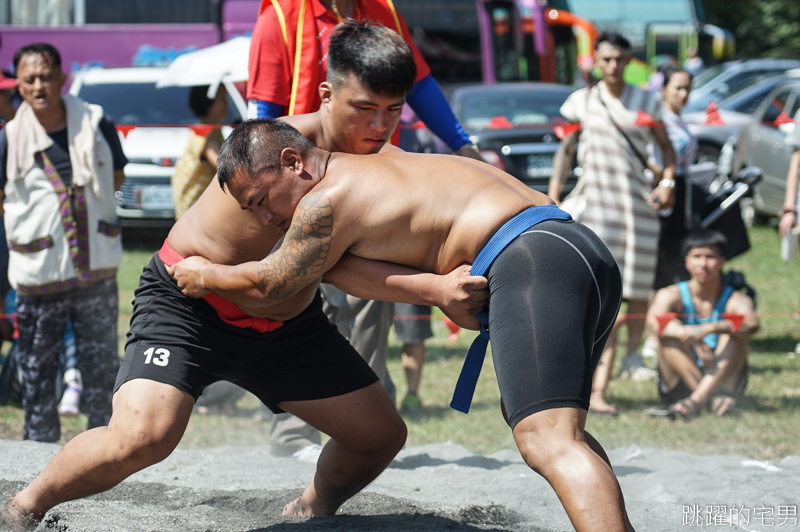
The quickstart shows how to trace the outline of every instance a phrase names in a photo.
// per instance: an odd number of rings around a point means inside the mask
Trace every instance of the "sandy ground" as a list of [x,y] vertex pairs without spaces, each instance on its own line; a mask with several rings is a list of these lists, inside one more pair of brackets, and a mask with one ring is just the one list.
[[[369,488],[346,503],[335,517],[306,519],[281,517],[283,504],[297,496],[313,474],[314,465],[289,458],[271,458],[266,447],[242,447],[195,451],[177,451],[161,463],[136,474],[111,491],[87,499],[66,503],[51,510],[37,530],[66,532],[93,531],[146,532],[297,531],[476,531],[480,530],[556,532],[573,530],[550,485],[524,465],[516,452],[504,451],[488,456],[475,455],[460,446],[446,443],[404,449],[390,466]],[[800,530],[797,509],[800,504],[800,456],[792,456],[772,465],[738,456],[699,456],[678,452],[633,448],[609,452],[626,498],[629,514],[638,530],[670,532],[698,527],[692,509],[699,507],[703,530]],[[3,500],[30,481],[60,447],[56,445],[0,440],[0,496]],[[717,507],[716,524],[707,525],[707,508]],[[732,505],[736,506],[739,524],[732,526],[728,523]],[[726,508],[726,519],[721,519],[721,506]]]

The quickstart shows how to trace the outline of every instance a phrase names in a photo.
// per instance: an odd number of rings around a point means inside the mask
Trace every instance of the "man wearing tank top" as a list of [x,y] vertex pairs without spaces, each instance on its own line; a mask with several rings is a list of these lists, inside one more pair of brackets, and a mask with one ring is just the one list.
[[[721,273],[725,263],[726,238],[716,231],[699,231],[689,235],[684,242],[685,265],[691,276],[689,281],[665,287],[657,292],[647,316],[647,324],[653,334],[658,337],[658,381],[659,393],[663,401],[671,405],[667,412],[670,417],[691,420],[707,407],[712,415],[720,416],[728,414],[743,393],[747,383],[747,359],[749,338],[759,327],[752,299],[723,282]],[[672,319],[661,328],[664,318],[674,312]]]

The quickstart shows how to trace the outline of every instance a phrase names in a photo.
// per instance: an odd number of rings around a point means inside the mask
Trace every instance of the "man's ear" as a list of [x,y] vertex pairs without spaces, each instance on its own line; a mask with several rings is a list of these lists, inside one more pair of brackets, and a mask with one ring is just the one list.
[[327,81],[323,81],[325,82],[320,83],[318,90],[322,103],[329,103],[333,96],[334,91],[331,83]]
[[294,174],[300,175],[303,173],[304,165],[299,153],[294,148],[288,147],[282,150],[281,155],[281,166],[287,168],[291,168]]

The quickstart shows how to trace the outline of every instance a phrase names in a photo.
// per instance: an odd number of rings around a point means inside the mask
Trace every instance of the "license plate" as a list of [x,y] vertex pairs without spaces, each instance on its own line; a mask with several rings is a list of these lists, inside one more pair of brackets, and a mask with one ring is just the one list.
[[133,190],[136,207],[144,209],[169,209],[173,208],[172,190],[170,185],[144,185],[142,186],[134,186]]
[[550,155],[529,155],[527,161],[527,173],[529,177],[551,177],[553,157]]

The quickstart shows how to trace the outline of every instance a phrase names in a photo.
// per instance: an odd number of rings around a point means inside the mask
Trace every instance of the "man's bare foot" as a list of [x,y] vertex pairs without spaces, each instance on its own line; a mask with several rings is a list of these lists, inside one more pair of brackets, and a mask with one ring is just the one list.
[[286,516],[309,517],[314,515],[313,510],[303,501],[301,496],[286,505],[283,510],[283,515]]
[[16,494],[14,494],[0,511],[0,528],[14,532],[18,532],[31,531],[35,529],[41,519],[37,517],[33,514],[14,501]]
[[601,416],[607,416],[614,417],[618,415],[618,409],[606,401],[602,392],[596,391],[598,392],[593,391],[590,400],[589,412]]
[[601,404],[595,404],[593,403],[590,407],[589,412],[593,414],[601,416],[616,417],[618,414],[618,410],[614,406],[607,403]]

